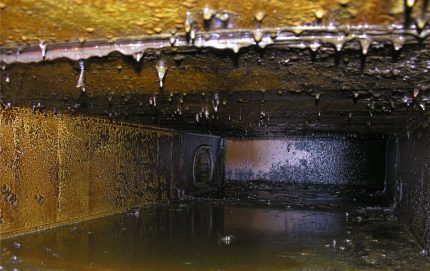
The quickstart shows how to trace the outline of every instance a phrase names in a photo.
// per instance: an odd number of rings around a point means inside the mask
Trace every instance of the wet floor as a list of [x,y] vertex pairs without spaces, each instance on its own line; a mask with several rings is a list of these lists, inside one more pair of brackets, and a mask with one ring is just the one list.
[[193,203],[162,204],[121,214],[63,227],[8,240],[2,241],[1,270],[74,270],[430,270],[430,260],[421,255],[419,247],[387,208],[357,208],[348,213],[344,211],[298,210],[279,208],[240,206],[199,202]]

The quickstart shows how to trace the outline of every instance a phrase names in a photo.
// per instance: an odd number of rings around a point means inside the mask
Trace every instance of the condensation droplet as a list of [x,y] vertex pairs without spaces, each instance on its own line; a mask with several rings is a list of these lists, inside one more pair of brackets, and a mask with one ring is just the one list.
[[360,42],[361,47],[362,49],[362,53],[363,55],[367,55],[368,51],[369,48],[372,42],[372,40],[368,37],[366,36],[364,37],[359,40]]
[[216,93],[215,95],[214,93],[214,97],[212,101],[212,104],[215,112],[218,112],[218,107],[220,102],[219,97],[220,96]]
[[258,22],[262,22],[266,15],[265,12],[261,11],[257,11],[254,15],[254,19]]
[[405,0],[406,4],[406,5],[408,8],[412,8],[415,4],[416,0]]
[[79,67],[80,71],[76,88],[80,88],[82,92],[85,92],[85,62],[82,60],[80,60],[79,63]]
[[190,33],[190,37],[189,35],[191,41],[194,41],[196,37],[196,31],[193,27],[193,29],[191,29]]
[[406,104],[408,106],[411,104],[412,100],[413,99],[407,96],[405,96],[402,98],[402,102]]
[[232,47],[233,52],[236,54],[240,51],[240,46],[236,44]]
[[311,51],[315,52],[320,48],[321,44],[319,41],[313,41],[309,46],[309,47],[311,50]]
[[166,68],[163,61],[159,61],[159,62],[156,66],[157,73],[159,80],[159,84],[160,88],[163,88],[163,83],[166,73],[168,69],[167,66]]
[[180,106],[178,106],[177,109],[177,113],[180,115],[182,115],[182,110]]
[[206,6],[205,6],[202,11],[203,17],[204,20],[207,21],[211,20],[211,19],[214,15],[216,13],[215,10],[212,9]]
[[157,102],[156,101],[156,96],[154,95],[155,96],[151,96],[149,99],[149,104],[154,107],[156,107]]
[[345,36],[343,35],[338,35],[334,40],[334,41],[333,45],[334,44],[337,51],[340,52],[342,49],[344,45],[345,41]]
[[314,12],[315,17],[319,20],[321,20],[325,14],[325,11],[323,9],[319,9]]
[[405,42],[405,38],[402,36],[396,36],[391,39],[393,46],[396,51],[399,51],[403,46]]
[[264,33],[259,29],[255,29],[257,30],[253,31],[253,37],[256,43],[258,43],[262,40]]
[[42,40],[39,44],[39,46],[41,50],[42,59],[45,59],[47,50],[47,44],[43,41]]
[[296,27],[292,29],[292,31],[294,34],[298,36],[299,35],[303,32],[303,29],[299,27]]
[[339,52],[341,51],[347,39],[344,34],[340,33],[338,35],[328,36],[329,37],[324,37],[323,41],[332,44],[335,48],[338,53]]
[[419,32],[423,30],[427,23],[429,19],[422,15],[420,15],[415,19],[416,23],[417,31]]
[[355,92],[353,93],[354,99],[358,99],[359,95],[359,93],[357,92]]
[[315,96],[315,103],[318,104],[320,100],[320,93],[316,93]]
[[350,0],[338,0],[336,1],[340,4],[339,5],[343,6],[347,6],[349,4]]
[[140,61],[143,56],[143,52],[138,52],[140,53],[136,53],[133,55],[134,59],[138,62],[140,62]]
[[415,88],[413,91],[413,98],[416,99],[418,97],[419,93],[419,89]]
[[96,29],[92,27],[88,27],[84,29],[89,33],[93,33],[95,30]]
[[215,14],[216,18],[220,19],[221,21],[226,22],[228,21],[230,17],[229,13],[225,12],[223,12]]
[[186,33],[190,33],[191,29],[192,29],[193,21],[192,13],[189,11],[187,11],[186,14],[186,18],[184,24],[184,29]]
[[177,39],[175,35],[171,35],[170,39],[169,39],[171,46],[174,46],[176,42]]

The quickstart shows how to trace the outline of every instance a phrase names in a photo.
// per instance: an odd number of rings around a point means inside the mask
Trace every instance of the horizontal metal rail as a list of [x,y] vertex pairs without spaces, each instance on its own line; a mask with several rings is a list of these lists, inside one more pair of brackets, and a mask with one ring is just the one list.
[[345,46],[354,46],[354,48],[361,48],[363,54],[367,54],[368,48],[377,44],[392,44],[395,50],[400,50],[404,44],[420,43],[429,44],[430,29],[428,25],[421,30],[414,27],[406,29],[399,24],[391,25],[344,25],[340,26],[328,25],[311,25],[273,28],[243,29],[228,29],[206,32],[193,32],[173,34],[165,34],[113,39],[49,44],[42,42],[38,45],[8,48],[0,47],[0,62],[4,64],[38,62],[66,58],[75,61],[87,59],[93,57],[104,57],[114,52],[118,52],[124,55],[133,55],[138,61],[145,52],[152,50],[190,50],[202,48],[229,49],[237,53],[242,48],[254,46],[264,47],[269,46],[280,46],[288,48],[301,48],[316,51],[322,48],[330,48],[340,52]]

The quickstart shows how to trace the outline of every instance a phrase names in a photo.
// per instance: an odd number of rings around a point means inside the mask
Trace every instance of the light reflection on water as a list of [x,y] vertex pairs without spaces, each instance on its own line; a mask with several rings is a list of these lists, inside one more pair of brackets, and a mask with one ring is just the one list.
[[[354,230],[356,226],[347,224],[344,212],[318,211],[280,210],[214,205],[165,205],[150,207],[145,209],[68,226],[4,241],[2,245],[1,265],[7,270],[17,267],[23,270],[189,270],[340,270],[351,269],[382,270],[384,265],[375,266],[366,260],[380,261],[382,251],[390,257],[385,248],[365,254],[359,254],[366,250],[361,242],[367,235],[360,229]],[[386,228],[399,234],[397,226]],[[232,235],[231,242],[225,242],[223,237]],[[390,242],[401,242],[388,235]],[[383,238],[374,233],[371,238]]]
[[345,217],[343,213],[315,211],[299,211],[289,210],[285,211],[257,209],[253,208],[227,207],[224,210],[224,226],[226,230],[233,229],[231,230],[254,231],[269,234],[281,234],[290,237],[305,237],[309,235],[323,237],[338,236],[344,229],[344,225]]

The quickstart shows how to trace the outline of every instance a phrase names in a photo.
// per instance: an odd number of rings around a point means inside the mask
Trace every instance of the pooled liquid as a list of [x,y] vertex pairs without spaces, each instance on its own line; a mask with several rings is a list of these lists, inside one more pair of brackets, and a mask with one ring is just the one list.
[[430,261],[420,254],[419,247],[410,234],[406,232],[397,219],[388,210],[371,208],[353,209],[350,213],[338,210],[319,211],[315,210],[293,210],[289,209],[248,206],[206,202],[198,204],[193,203],[155,205],[121,214],[49,230],[3,241],[1,245],[2,251],[1,262],[2,270],[76,270],[394,270],[430,270]]

